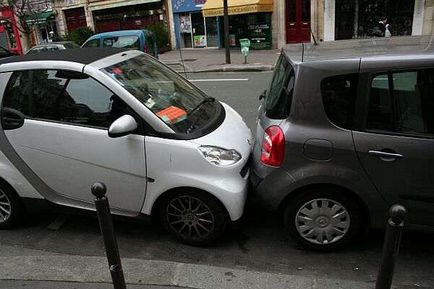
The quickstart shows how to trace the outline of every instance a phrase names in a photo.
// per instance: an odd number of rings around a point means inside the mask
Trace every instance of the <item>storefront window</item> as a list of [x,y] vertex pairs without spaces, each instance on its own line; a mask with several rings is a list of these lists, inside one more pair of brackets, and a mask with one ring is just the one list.
[[402,0],[389,0],[381,1],[359,0],[336,0],[336,10],[335,23],[336,39],[366,38],[378,36],[377,31],[378,31],[379,21],[383,20],[387,18],[388,28],[393,36],[411,35],[414,9],[414,1]]
[[[251,42],[251,49],[268,49],[272,47],[271,30],[271,13],[255,13],[253,14],[246,14],[229,16],[230,29],[229,33],[233,36],[233,43],[237,46],[239,46],[239,39],[248,38]],[[220,28],[223,32],[223,18],[220,22]],[[224,43],[222,38],[221,40],[223,44]],[[222,34],[221,37],[225,37]]]
[[192,13],[179,13],[179,35],[176,36],[180,39],[180,44],[182,48],[190,48],[217,47],[219,46],[218,35],[218,24],[217,17],[210,17],[204,18],[201,12],[196,12]]
[[218,35],[218,27],[217,18],[215,17],[207,17],[206,19],[205,17],[206,26],[206,30],[207,46],[210,47],[217,47],[219,46]]

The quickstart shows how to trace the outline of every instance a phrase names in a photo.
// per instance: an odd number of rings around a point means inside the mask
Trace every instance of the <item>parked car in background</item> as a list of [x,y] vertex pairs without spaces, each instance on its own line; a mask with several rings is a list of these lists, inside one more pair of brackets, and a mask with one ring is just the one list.
[[120,48],[135,49],[149,54],[157,58],[158,58],[158,50],[155,36],[152,31],[144,30],[123,30],[121,31],[115,31],[96,34],[92,36],[81,46],[82,48],[91,47],[111,47]]
[[114,214],[132,217],[151,216],[160,221],[166,229],[183,242],[196,245],[208,243],[220,237],[231,224],[241,218],[246,197],[249,171],[248,161],[251,150],[251,133],[239,114],[227,105],[210,97],[154,58],[140,51],[109,48],[85,48],[48,52],[7,59],[0,62],[0,81],[6,85],[0,98],[2,105],[0,140],[0,228],[10,227],[17,221],[24,207],[29,209],[40,200],[64,206],[94,210],[94,198],[90,192],[91,185],[98,180],[107,184],[110,203]]
[[434,52],[431,37],[394,37],[387,39],[375,39],[340,41],[327,43],[290,45],[283,48],[270,87],[263,97],[259,113],[253,159],[252,182],[258,195],[266,206],[281,213],[286,227],[294,238],[307,247],[322,250],[329,250],[341,246],[355,237],[367,226],[378,227],[384,226],[389,206],[396,203],[402,203],[408,210],[408,224],[434,226],[434,113]]
[[32,48],[28,50],[26,54],[33,54],[45,51],[52,51],[68,49],[79,48],[81,47],[74,42],[70,41],[60,41],[58,42],[54,42],[46,43],[34,46]]
[[0,58],[4,58],[18,55],[17,53],[9,51],[9,50],[1,46],[0,47]]

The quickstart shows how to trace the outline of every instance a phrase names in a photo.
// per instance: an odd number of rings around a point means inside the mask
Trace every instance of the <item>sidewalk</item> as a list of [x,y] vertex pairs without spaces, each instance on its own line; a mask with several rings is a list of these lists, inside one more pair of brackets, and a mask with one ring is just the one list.
[[[126,280],[129,288],[138,289],[167,289],[171,288],[224,289],[234,288],[239,289],[255,288],[260,289],[277,289],[281,288],[292,289],[364,289],[373,288],[373,282],[359,282],[348,280],[329,279],[312,276],[278,274],[212,266],[165,261],[124,258],[122,262]],[[99,289],[112,288],[106,285],[111,281],[106,258],[95,256],[83,256],[58,254],[42,251],[19,248],[1,245],[0,251],[0,288],[21,288],[21,285],[32,285],[26,287],[36,289],[72,288],[83,289],[93,288]]]
[[181,59],[181,54],[184,61],[185,70],[190,73],[197,72],[213,72],[248,71],[268,71],[272,70],[279,55],[280,51],[275,49],[271,50],[250,50],[250,53],[247,59],[247,64],[244,64],[244,58],[239,49],[231,49],[231,64],[226,64],[225,51],[224,49],[184,49],[180,52],[179,50],[170,51],[160,55],[160,60],[179,72],[183,72],[184,70]]

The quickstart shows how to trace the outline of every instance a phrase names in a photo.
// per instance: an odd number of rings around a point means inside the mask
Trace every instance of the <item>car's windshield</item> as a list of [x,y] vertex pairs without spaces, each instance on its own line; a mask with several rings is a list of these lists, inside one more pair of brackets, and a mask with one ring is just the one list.
[[197,88],[177,74],[160,63],[152,57],[143,54],[138,56],[102,69],[109,75],[117,81],[136,98],[156,115],[177,133],[191,133],[208,125],[216,118],[219,112],[220,105],[213,98],[209,98]]

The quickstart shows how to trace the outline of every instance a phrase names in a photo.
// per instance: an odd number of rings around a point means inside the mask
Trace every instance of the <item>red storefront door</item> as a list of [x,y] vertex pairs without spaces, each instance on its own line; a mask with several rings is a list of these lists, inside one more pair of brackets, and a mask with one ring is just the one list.
[[78,28],[87,26],[86,18],[84,9],[82,8],[73,8],[75,9],[71,9],[65,10],[65,15],[68,32],[70,32]]
[[311,36],[311,29],[310,25],[311,15],[311,5],[310,7],[311,0],[286,0],[286,35],[287,43],[291,43],[310,42]]

